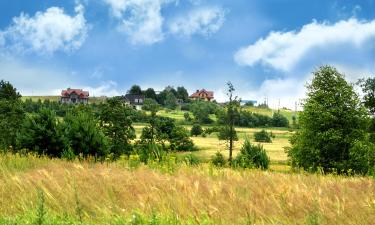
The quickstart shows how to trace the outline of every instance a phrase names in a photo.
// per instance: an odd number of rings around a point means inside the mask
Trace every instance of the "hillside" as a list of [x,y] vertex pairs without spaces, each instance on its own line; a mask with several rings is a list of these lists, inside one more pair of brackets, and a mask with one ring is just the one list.
[[37,158],[33,156],[21,157],[14,155],[1,155],[0,160],[0,224],[33,224],[40,219],[46,224],[198,224],[359,224],[363,225],[372,224],[375,219],[375,182],[372,178],[312,175],[300,173],[280,173],[251,170],[216,169],[206,165],[188,166],[171,162],[167,164],[142,166],[134,159],[130,161],[122,160],[115,163],[69,162],[57,159]]

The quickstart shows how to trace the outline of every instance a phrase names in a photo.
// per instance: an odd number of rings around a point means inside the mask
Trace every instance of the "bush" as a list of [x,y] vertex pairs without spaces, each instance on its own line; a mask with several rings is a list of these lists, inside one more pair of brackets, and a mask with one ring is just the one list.
[[371,143],[367,142],[368,143],[360,142],[356,142],[352,148],[351,148],[349,153],[350,155],[350,169],[355,173],[362,174],[366,174],[374,169],[375,169],[375,145]]
[[216,152],[214,156],[213,156],[211,160],[212,164],[218,167],[224,167],[226,165],[226,161],[224,157],[220,152]]
[[184,151],[191,151],[196,150],[196,149],[192,140],[191,140],[187,130],[184,127],[180,126],[176,126],[173,130],[170,137],[169,142],[170,140],[170,146],[171,150]]
[[272,141],[272,133],[270,133],[266,132],[263,128],[263,130],[254,133],[254,138],[256,142],[260,142],[271,143]]
[[135,148],[138,155],[139,155],[140,161],[146,164],[150,161],[161,162],[165,159],[167,153],[166,152],[162,147],[154,143],[152,143],[142,144],[138,143]]
[[245,140],[245,141],[239,153],[233,162],[234,167],[249,168],[255,168],[268,169],[270,161],[268,156],[266,152],[263,147],[264,146],[258,145],[252,145],[249,140]]
[[272,120],[271,122],[273,127],[287,127],[289,126],[289,122],[287,118],[278,112],[273,114]]
[[186,121],[191,121],[190,113],[189,112],[185,112],[184,115],[185,122]]
[[198,136],[202,134],[203,132],[203,131],[202,127],[198,124],[194,124],[191,129],[191,136]]

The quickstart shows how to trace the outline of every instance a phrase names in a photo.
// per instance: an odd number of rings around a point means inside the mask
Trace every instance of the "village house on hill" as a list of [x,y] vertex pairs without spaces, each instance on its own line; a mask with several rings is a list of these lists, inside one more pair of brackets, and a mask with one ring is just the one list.
[[61,94],[61,98],[60,102],[62,103],[73,104],[77,104],[81,103],[83,104],[87,104],[89,99],[89,93],[88,91],[84,91],[81,89],[73,89],[69,88],[65,90],[62,90]]
[[198,90],[189,97],[191,99],[195,100],[199,100],[210,101],[214,99],[214,92],[212,91],[207,91],[204,89],[200,89],[202,90]]
[[130,94],[126,94],[123,98],[125,102],[125,104],[132,106],[134,109],[141,110],[144,103],[145,97],[144,95]]

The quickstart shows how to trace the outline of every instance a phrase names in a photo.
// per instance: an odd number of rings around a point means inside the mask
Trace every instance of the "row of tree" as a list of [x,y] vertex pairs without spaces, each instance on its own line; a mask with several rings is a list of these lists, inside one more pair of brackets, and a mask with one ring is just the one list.
[[149,88],[143,91],[139,85],[134,85],[128,90],[127,94],[144,95],[146,99],[147,98],[152,99],[156,101],[161,105],[166,107],[170,109],[175,109],[177,106],[178,101],[185,103],[189,102],[189,95],[187,91],[183,86],[177,87],[177,89],[171,86],[167,86],[164,90],[157,94],[153,88]]

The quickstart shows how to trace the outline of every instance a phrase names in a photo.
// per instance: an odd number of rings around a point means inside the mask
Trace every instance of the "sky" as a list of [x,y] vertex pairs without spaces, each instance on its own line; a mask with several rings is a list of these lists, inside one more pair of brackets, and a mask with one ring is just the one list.
[[123,95],[134,84],[138,84],[144,89],[151,87],[158,91],[169,85],[176,87],[185,86],[190,93],[203,88],[214,91],[216,100],[224,102],[226,98],[225,91],[227,81],[232,82],[239,97],[245,100],[257,100],[261,102],[267,99],[271,107],[286,107],[294,109],[295,103],[304,98],[307,84],[311,79],[313,72],[323,65],[332,65],[345,75],[348,81],[353,82],[362,77],[373,77],[375,73],[375,0],[198,0],[35,0],[31,1],[17,0],[1,0],[0,5],[0,78],[9,81],[24,95],[58,95],[65,87],[82,88],[89,91],[91,96],[110,96]]

